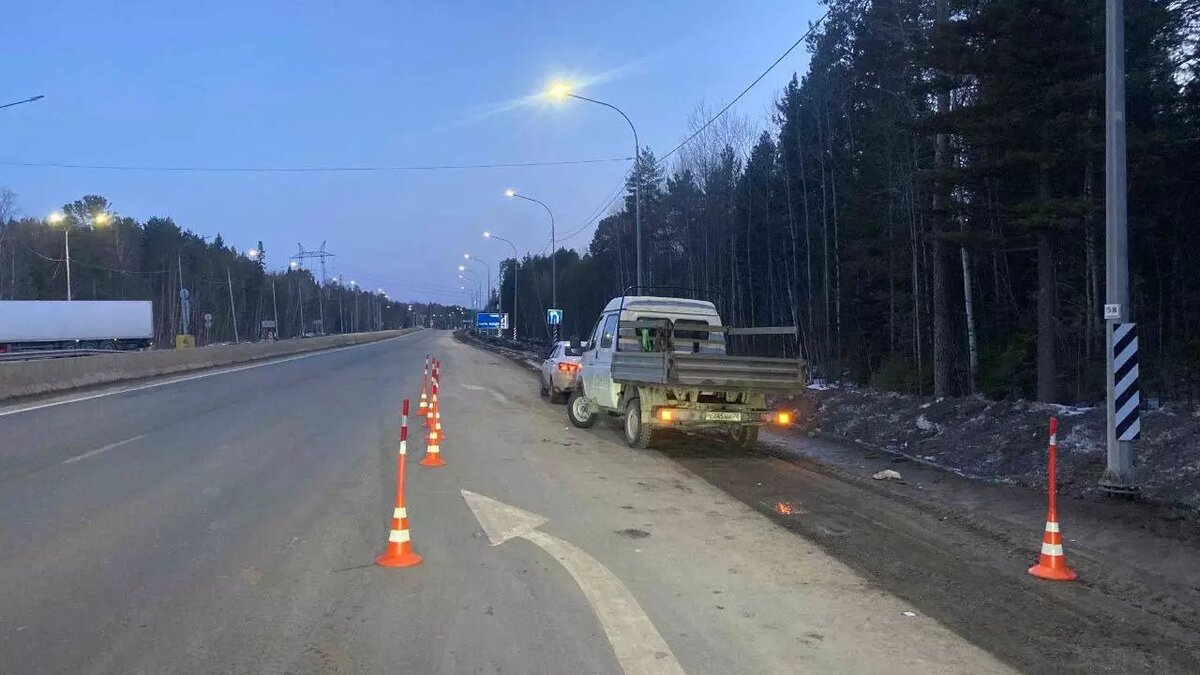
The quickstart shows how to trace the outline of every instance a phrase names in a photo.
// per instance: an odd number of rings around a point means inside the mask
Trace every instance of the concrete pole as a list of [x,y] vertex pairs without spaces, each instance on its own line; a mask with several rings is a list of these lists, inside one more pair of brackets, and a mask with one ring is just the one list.
[[72,301],[71,271],[69,241],[69,236],[70,228],[68,224],[64,229],[65,262],[66,268],[66,281],[67,301]]
[[1114,366],[1112,336],[1114,324],[1128,322],[1130,318],[1128,268],[1125,96],[1124,21],[1123,0],[1106,0],[1106,267],[1106,303],[1118,307],[1117,317],[1106,319],[1107,466],[1099,485],[1110,492],[1129,493],[1137,490],[1134,474],[1132,443],[1117,441],[1115,423]]
[[234,333],[235,343],[241,342],[240,341],[237,322],[236,309],[234,302],[234,296],[233,292],[230,268],[227,266],[227,278],[229,294],[231,316],[233,329]]
[[278,339],[280,329],[277,305],[277,300],[275,282],[274,277],[272,280],[272,299],[273,311],[275,326],[273,333],[275,339]]

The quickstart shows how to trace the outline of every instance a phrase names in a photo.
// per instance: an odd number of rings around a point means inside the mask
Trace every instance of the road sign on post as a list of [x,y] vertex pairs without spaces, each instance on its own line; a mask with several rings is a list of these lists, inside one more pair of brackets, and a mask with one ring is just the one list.
[[500,329],[501,321],[501,315],[497,313],[491,313],[479,312],[476,317],[476,330],[486,331],[490,330],[494,331]]
[[547,310],[547,323],[550,325],[558,325],[562,324],[563,310],[561,309],[552,308]]

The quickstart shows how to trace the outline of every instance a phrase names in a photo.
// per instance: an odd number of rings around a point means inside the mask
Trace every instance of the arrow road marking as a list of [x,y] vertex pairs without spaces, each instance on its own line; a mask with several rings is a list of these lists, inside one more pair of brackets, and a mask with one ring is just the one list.
[[514,538],[522,538],[535,544],[559,561],[575,580],[593,608],[626,675],[683,675],[683,671],[676,657],[632,594],[614,574],[589,554],[568,542],[536,529],[549,520],[544,517],[466,490],[460,491],[494,547]]

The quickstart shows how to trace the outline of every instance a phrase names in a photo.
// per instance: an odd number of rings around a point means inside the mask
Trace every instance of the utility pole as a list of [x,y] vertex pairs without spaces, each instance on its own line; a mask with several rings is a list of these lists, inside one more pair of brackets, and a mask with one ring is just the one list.
[[68,225],[64,229],[65,264],[66,266],[66,278],[67,302],[72,300],[71,272],[70,257],[69,238],[70,226],[68,220]]
[[234,296],[233,292],[230,268],[227,266],[227,278],[229,293],[230,307],[235,344],[236,343],[240,342],[237,323],[236,308],[234,302]]
[[1107,466],[1100,483],[1102,488],[1112,493],[1129,494],[1138,491],[1134,476],[1132,443],[1119,440],[1116,427],[1117,406],[1114,376],[1113,332],[1116,324],[1130,321],[1128,263],[1125,99],[1124,17],[1123,0],[1106,0],[1106,145],[1106,358]]
[[344,334],[346,331],[345,323],[346,317],[344,310],[344,290],[339,286],[338,290],[339,310],[339,331]]
[[272,277],[272,297],[273,311],[275,324],[274,335],[278,340],[280,327],[278,315],[276,289],[275,286],[275,279]]
[[303,275],[301,274],[297,279],[299,312],[300,322],[300,335],[302,338],[305,333],[304,304],[302,283]]

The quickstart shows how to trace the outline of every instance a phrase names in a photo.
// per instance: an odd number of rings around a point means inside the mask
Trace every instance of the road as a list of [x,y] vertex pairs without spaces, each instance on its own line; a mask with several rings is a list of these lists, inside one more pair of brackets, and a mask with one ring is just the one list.
[[[657,451],[631,452],[611,427],[584,431],[568,426],[563,408],[540,401],[528,375],[501,357],[458,343],[448,333],[425,331],[391,340],[99,396],[52,401],[32,409],[0,409],[0,672],[9,673],[570,673],[605,673],[1008,672],[1002,663],[798,536]],[[443,359],[444,469],[417,467],[424,443],[411,444],[407,501],[414,545],[425,561],[418,568],[386,569],[371,564],[388,538],[400,400],[418,397],[424,354]],[[538,517],[520,536],[497,538],[463,497],[465,491]],[[628,655],[648,643],[647,631],[656,631],[665,645],[640,662]]]

